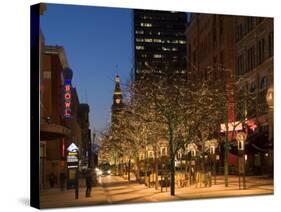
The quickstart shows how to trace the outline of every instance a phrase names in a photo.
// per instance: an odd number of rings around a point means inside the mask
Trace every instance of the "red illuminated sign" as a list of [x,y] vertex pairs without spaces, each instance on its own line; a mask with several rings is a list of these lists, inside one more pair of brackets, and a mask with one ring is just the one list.
[[71,86],[69,81],[67,81],[69,80],[65,81],[64,92],[64,116],[68,118],[71,116]]

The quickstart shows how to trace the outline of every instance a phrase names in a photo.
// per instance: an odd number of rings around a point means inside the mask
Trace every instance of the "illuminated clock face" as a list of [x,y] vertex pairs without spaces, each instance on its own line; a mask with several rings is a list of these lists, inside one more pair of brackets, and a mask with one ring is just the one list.
[[117,98],[115,101],[118,105],[120,103],[120,99]]

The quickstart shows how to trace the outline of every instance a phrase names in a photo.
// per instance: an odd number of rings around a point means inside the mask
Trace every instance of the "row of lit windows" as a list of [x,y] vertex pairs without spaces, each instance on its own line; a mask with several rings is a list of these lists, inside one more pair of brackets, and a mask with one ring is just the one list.
[[170,48],[162,47],[162,50],[165,51],[177,51],[179,49],[174,47],[172,48]]
[[182,33],[172,33],[174,34],[167,32],[155,32],[149,31],[145,32],[144,30],[137,30],[136,29],[135,34],[139,34],[143,35],[141,34],[155,35],[159,35],[174,36],[184,36],[184,34]]
[[[153,54],[153,58],[164,58],[164,55],[160,54]],[[141,57],[143,58],[147,58],[150,56],[146,54],[141,54]],[[177,56],[171,56],[173,57],[168,57],[175,60],[179,59],[178,58]]]
[[[135,33],[138,34],[144,34],[144,31],[142,30],[136,30]],[[154,32],[156,33],[149,32],[150,35],[154,34],[155,35],[161,35],[161,32]]]
[[[174,47],[172,48],[162,47],[160,48],[164,51],[176,51],[179,49]],[[137,45],[136,48],[136,50],[144,50],[144,46]]]
[[[144,69],[136,69],[136,73],[150,73],[154,72],[155,73],[163,73],[162,70],[158,70]],[[175,70],[176,75],[177,74],[181,74],[179,73],[184,74],[186,73],[186,70]]]
[[146,39],[140,38],[136,38],[136,41],[139,42],[145,42],[152,43],[150,42],[159,43],[165,43],[180,44],[186,44],[186,41],[184,40],[171,40],[173,41],[167,40],[156,39],[148,38],[144,38]]
[[152,24],[150,23],[141,23],[139,24],[143,27],[152,27]]

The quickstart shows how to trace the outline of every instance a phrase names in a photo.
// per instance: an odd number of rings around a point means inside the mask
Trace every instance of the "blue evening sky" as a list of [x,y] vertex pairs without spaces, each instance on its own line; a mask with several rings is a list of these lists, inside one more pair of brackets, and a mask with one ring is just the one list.
[[98,131],[102,131],[110,121],[110,115],[114,85],[114,78],[116,74],[120,75],[122,84],[130,78],[133,58],[132,53],[132,10],[126,9],[86,6],[47,4],[47,10],[41,18],[41,28],[45,37],[45,45],[58,45],[64,47],[70,68],[73,70],[73,80],[72,84],[77,88],[79,97],[80,103],[88,103],[90,106],[90,128]]

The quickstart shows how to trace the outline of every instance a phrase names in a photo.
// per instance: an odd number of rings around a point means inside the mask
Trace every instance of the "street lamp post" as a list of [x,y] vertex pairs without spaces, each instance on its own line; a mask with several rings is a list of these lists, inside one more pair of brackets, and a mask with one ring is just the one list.
[[[217,139],[210,139],[212,140],[207,140],[205,143],[205,147],[208,151],[209,148],[210,160],[209,158],[210,162],[210,173],[211,173],[209,177],[211,177],[213,174],[215,177],[216,173],[215,175],[216,169],[215,171],[216,166],[215,168],[216,158],[215,159],[216,155],[216,149],[218,145]],[[212,183],[212,182],[211,178],[210,181],[210,187]],[[216,185],[216,182],[215,183]]]
[[160,184],[161,188],[161,192],[163,192],[163,179],[164,169],[163,158],[165,154],[165,150],[162,146],[160,151],[161,163],[160,161],[161,165],[161,178],[160,176],[161,180],[160,178],[161,186]]
[[216,186],[216,177],[217,165],[217,161],[221,160],[220,159],[220,155],[218,154],[216,154],[215,157],[215,162],[214,166],[215,164],[214,171],[215,169],[214,175],[215,173],[214,178],[214,183]]
[[195,143],[191,143],[187,145],[187,150],[188,154],[190,152],[189,168],[189,183],[191,187],[192,181],[191,182],[192,177],[192,165],[196,166],[194,165],[196,165],[195,158],[196,160],[197,150],[197,145]]
[[[215,158],[216,156],[215,152],[216,154],[216,149],[215,144],[211,144],[210,151],[211,168],[211,169],[213,173],[211,175],[215,176],[214,177],[214,180],[216,175],[215,171],[216,173],[215,168],[216,168],[215,163],[216,163],[215,160],[216,162]],[[216,179],[214,183],[215,185],[216,183]],[[212,180],[211,181],[212,183]]]
[[[266,96],[266,100],[268,105],[268,126],[269,130],[268,137],[268,141],[269,143],[272,142],[273,136],[273,119],[274,101],[274,92],[272,84],[268,89]],[[272,160],[273,155],[271,154],[272,157],[270,159],[270,170],[272,174],[272,169],[273,165]],[[267,157],[268,159],[268,156]]]
[[[245,164],[247,155],[245,155],[245,142],[247,137],[246,133],[242,132],[238,132],[240,133],[237,133],[236,137],[238,144],[238,162],[238,166],[239,184],[239,189],[246,189],[245,168]],[[242,176],[243,183],[241,186],[241,178]]]

